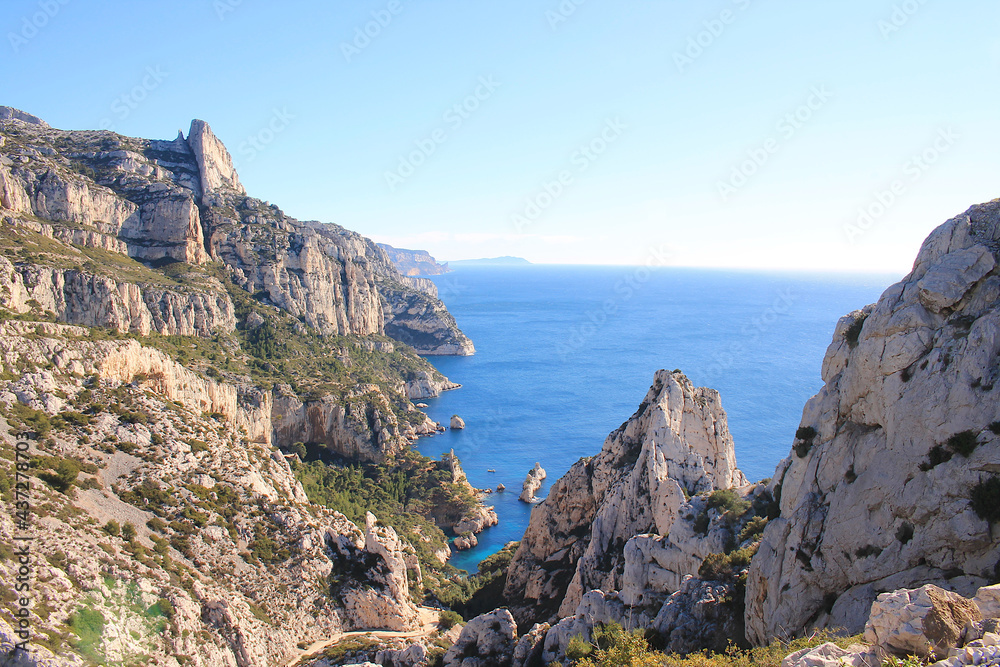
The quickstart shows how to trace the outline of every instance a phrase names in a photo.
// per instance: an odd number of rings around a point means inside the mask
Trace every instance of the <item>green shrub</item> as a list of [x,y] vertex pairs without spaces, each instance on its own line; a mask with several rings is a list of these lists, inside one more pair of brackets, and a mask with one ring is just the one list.
[[723,513],[728,513],[733,519],[741,517],[752,507],[752,503],[740,497],[738,493],[731,489],[720,489],[712,492],[709,496],[707,502],[708,509],[716,509]]
[[980,481],[972,487],[970,495],[971,505],[976,515],[992,524],[1000,521],[1000,477],[992,477],[984,481]]
[[814,439],[817,435],[816,429],[810,425],[805,427],[799,427],[796,431],[795,436],[796,442],[794,446],[794,451],[799,458],[804,458],[812,448]]
[[867,315],[862,315],[853,321],[845,332],[844,337],[849,346],[852,350],[857,347],[864,323],[867,319]]
[[121,529],[121,534],[122,538],[128,542],[133,542],[137,536],[137,532],[135,527],[131,522],[126,522]]
[[699,569],[699,576],[712,580],[725,580],[734,579],[737,573],[749,565],[753,556],[757,550],[757,545],[736,550],[728,554],[711,554],[705,558]]
[[592,645],[584,639],[581,634],[575,634],[570,640],[565,650],[565,654],[566,658],[575,661],[579,660],[586,657],[592,653],[594,649]]
[[102,528],[104,532],[111,536],[119,536],[121,533],[121,528],[117,521],[113,520],[109,520]]
[[919,468],[923,471],[928,471],[943,463],[951,460],[953,453],[940,444],[936,444],[928,451],[928,460],[920,464]]
[[738,536],[738,542],[742,543],[747,540],[762,535],[768,522],[768,518],[757,516],[750,520],[742,529]]
[[456,612],[449,610],[442,610],[439,614],[438,624],[441,629],[448,630],[456,625],[464,622],[462,616]]
[[947,446],[953,451],[966,458],[971,455],[978,445],[977,436],[972,430],[966,430],[950,436],[946,442]]

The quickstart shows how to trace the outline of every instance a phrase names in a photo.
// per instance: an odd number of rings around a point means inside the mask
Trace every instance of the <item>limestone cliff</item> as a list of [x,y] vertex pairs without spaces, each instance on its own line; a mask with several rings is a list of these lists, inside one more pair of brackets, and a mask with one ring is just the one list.
[[733,446],[717,391],[696,387],[680,372],[659,371],[637,412],[607,438],[599,455],[581,460],[551,487],[547,498],[533,510],[528,528],[509,569],[505,595],[519,624],[572,616],[588,590],[618,591],[624,587],[646,589],[648,582],[630,582],[629,578],[640,561],[629,564],[630,554],[643,562],[652,562],[633,541],[643,535],[644,544],[656,541],[669,554],[658,580],[661,596],[679,588],[682,575],[696,573],[705,555],[722,549],[722,538],[710,533],[702,539],[692,539],[694,530],[684,527],[685,539],[673,540],[672,534],[695,518],[688,497],[717,490],[747,485],[743,474],[736,468]]
[[385,251],[399,271],[406,276],[417,276],[440,275],[450,271],[447,263],[439,264],[426,250],[416,250],[400,249],[380,242],[378,246]]
[[747,587],[746,623],[749,639],[765,643],[771,636],[800,633],[812,626],[846,627],[851,632],[861,631],[877,594],[932,583],[967,596],[999,575],[1000,532],[995,529],[1000,467],[1000,410],[995,387],[1000,377],[1000,280],[996,268],[1000,239],[1000,204],[999,200],[974,207],[936,229],[925,241],[910,274],[885,291],[877,303],[844,317],[838,324],[822,365],[823,389],[806,404],[792,453],[778,467],[770,488],[780,499],[780,517],[768,524],[758,555],[753,560]]
[[[294,220],[275,206],[247,196],[227,150],[204,121],[193,121],[187,138],[165,141],[131,138],[104,131],[61,131],[32,120],[30,116],[11,109],[0,121],[0,214],[7,239],[16,225],[61,242],[63,246],[45,246],[50,255],[57,249],[64,260],[46,262],[59,270],[91,262],[118,279],[101,250],[124,255],[155,267],[175,262],[199,265],[222,261],[230,278],[257,300],[280,308],[327,335],[389,334],[427,354],[472,354],[473,348],[439,300],[432,283],[402,275],[382,249],[368,239],[338,226]],[[86,290],[65,292],[66,306],[58,315],[95,309]],[[149,275],[130,276],[142,289],[148,285]],[[75,323],[92,324],[86,318]]]

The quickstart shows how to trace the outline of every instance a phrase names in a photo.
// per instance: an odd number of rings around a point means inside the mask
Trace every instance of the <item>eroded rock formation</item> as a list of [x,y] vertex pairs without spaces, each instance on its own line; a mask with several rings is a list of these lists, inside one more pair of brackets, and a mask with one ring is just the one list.
[[997,475],[1000,470],[1000,409],[995,386],[1000,378],[1000,279],[995,268],[1000,239],[1000,200],[973,207],[937,228],[923,244],[911,273],[886,291],[877,302],[840,320],[822,365],[823,389],[806,404],[793,452],[778,467],[770,488],[780,500],[780,517],[769,524],[751,569],[747,591],[746,623],[749,638],[761,643],[780,633],[799,633],[812,626],[834,626],[857,632],[863,628],[873,601],[880,593],[932,583],[967,596],[997,576],[1000,535],[990,523],[997,517],[987,507],[998,502],[989,490],[1000,486]]

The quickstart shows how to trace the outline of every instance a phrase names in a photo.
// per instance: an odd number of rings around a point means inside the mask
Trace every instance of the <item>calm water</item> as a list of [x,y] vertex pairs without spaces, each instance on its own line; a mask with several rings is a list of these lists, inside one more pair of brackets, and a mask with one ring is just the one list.
[[464,387],[427,401],[430,417],[445,424],[458,413],[468,425],[464,431],[452,431],[419,441],[420,452],[436,457],[454,447],[473,486],[494,488],[502,482],[508,491],[487,497],[497,508],[501,524],[480,534],[478,548],[454,555],[452,564],[474,572],[478,562],[512,540],[519,540],[528,522],[531,507],[516,500],[526,473],[538,460],[549,474],[539,496],[579,458],[598,453],[606,436],[636,411],[657,369],[682,369],[696,385],[719,389],[727,413],[740,467],[752,481],[771,476],[777,463],[788,453],[805,401],[822,386],[819,367],[840,316],[874,301],[899,275],[832,275],[606,267],[527,266],[523,267],[464,267],[434,279],[447,306],[477,347],[474,357],[429,357],[440,371]]

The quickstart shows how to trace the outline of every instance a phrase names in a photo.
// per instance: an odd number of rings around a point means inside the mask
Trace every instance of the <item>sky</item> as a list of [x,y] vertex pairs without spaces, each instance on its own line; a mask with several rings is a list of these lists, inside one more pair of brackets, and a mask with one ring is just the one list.
[[0,7],[0,104],[21,108],[62,129],[108,128],[130,136],[172,139],[195,118],[205,119],[229,148],[248,192],[303,220],[330,221],[399,247],[426,249],[441,260],[516,255],[537,263],[632,264],[905,273],[930,230],[973,205],[999,197],[1000,3],[990,0],[840,0],[836,1],[716,0],[705,2],[614,0],[289,0],[279,3],[260,0],[5,0]]

